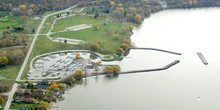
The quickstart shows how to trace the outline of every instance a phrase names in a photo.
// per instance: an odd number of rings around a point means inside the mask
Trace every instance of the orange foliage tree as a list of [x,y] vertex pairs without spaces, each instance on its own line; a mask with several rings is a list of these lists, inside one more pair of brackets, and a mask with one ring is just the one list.
[[56,82],[52,82],[50,86],[50,89],[56,89],[57,87],[57,86]]

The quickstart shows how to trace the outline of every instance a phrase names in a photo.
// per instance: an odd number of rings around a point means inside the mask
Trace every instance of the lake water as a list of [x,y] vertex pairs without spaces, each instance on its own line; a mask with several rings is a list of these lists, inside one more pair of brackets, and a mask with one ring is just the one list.
[[[136,28],[132,37],[132,41],[136,44],[137,47],[158,48],[183,53],[179,56],[166,53],[144,50],[132,50],[128,56],[121,61],[113,62],[121,65],[122,71],[131,70],[154,68],[162,67],[176,60],[180,60],[180,63],[164,71],[140,73],[136,74],[120,75],[114,78],[100,77],[86,78],[87,84],[77,85],[73,88],[69,90],[70,94],[64,94],[65,100],[58,103],[60,110],[220,110],[220,67],[219,69],[220,62],[220,35],[219,31],[220,21],[220,8],[206,8],[202,9],[174,10],[161,11],[161,12],[154,14],[143,22],[142,25]],[[202,52],[209,64],[210,65],[204,65],[198,57],[197,52]]]

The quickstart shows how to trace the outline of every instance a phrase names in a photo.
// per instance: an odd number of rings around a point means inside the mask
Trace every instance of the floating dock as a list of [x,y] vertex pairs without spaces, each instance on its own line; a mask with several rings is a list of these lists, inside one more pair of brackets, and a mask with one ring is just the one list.
[[201,52],[198,52],[197,54],[203,63],[203,64],[208,65],[208,62],[207,61]]

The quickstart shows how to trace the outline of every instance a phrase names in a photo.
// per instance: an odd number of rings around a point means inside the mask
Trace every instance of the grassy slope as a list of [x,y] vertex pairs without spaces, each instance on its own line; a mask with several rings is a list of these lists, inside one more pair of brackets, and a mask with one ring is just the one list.
[[[103,50],[102,54],[114,54],[116,50],[124,39],[124,37],[123,37],[125,33],[123,31],[123,27],[124,29],[127,25],[114,22],[111,22],[107,25],[103,25],[103,24],[107,19],[111,19],[110,18],[108,15],[105,19],[97,20],[99,19],[93,19],[87,16],[75,16],[77,17],[72,17],[57,21],[57,25],[56,23],[53,31],[59,31],[63,30],[67,27],[70,27],[75,25],[84,24],[90,24],[97,25],[97,24],[102,26],[103,27],[99,30],[94,29],[93,27],[88,29],[81,30],[73,32],[69,31],[55,34],[51,35],[51,37],[60,37],[78,39],[83,40],[89,43],[94,43],[97,41],[101,41],[100,47],[101,46]],[[113,35],[108,38],[105,37],[105,30],[108,29],[112,30]],[[120,39],[118,40],[114,40],[112,36],[116,33],[120,35]]]

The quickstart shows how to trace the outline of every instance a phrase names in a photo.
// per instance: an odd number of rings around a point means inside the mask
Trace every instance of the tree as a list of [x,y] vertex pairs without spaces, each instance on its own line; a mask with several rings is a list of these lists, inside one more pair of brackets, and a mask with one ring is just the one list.
[[58,84],[58,88],[62,91],[64,89],[65,85],[63,84]]
[[77,78],[81,78],[84,74],[83,70],[79,69],[77,71],[76,69],[75,76]]
[[110,3],[113,7],[115,4],[115,2],[111,1]]
[[80,58],[80,54],[78,52],[75,56],[75,59],[79,59]]
[[101,65],[101,61],[99,61],[96,63],[99,67]]
[[3,104],[4,103],[4,99],[1,95],[0,97],[0,104]]
[[119,34],[114,34],[114,39],[117,40],[120,38]]
[[0,57],[0,67],[4,67],[8,65],[9,62],[8,58],[4,57]]
[[118,55],[122,55],[124,52],[125,51],[121,48],[117,48],[116,53]]
[[141,17],[141,15],[137,14],[135,17],[135,22],[139,24],[142,22]]
[[25,11],[27,6],[25,5],[20,5],[19,8],[23,11]]
[[129,45],[131,45],[131,39],[124,39],[123,43],[125,43]]
[[49,28],[50,24],[51,23],[46,23],[46,27],[47,25]]
[[46,102],[42,100],[40,103],[40,107],[46,110],[50,110],[51,108],[51,107],[50,103]]
[[120,70],[121,69],[117,66],[113,66],[113,73],[118,73]]
[[108,74],[112,74],[113,72],[113,67],[109,66],[107,66],[107,70],[106,73]]
[[49,88],[52,89],[56,89],[57,87],[57,86],[56,82],[52,82]]
[[119,46],[124,50],[127,50],[129,47],[129,45],[125,43],[123,43]]
[[90,45],[90,50],[94,51],[98,51],[100,48],[99,44],[94,43]]
[[67,40],[65,38],[64,43],[67,43]]
[[134,30],[134,25],[129,25],[127,28],[128,31],[132,32],[133,28]]

